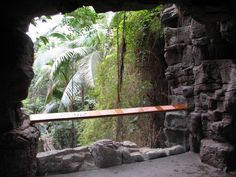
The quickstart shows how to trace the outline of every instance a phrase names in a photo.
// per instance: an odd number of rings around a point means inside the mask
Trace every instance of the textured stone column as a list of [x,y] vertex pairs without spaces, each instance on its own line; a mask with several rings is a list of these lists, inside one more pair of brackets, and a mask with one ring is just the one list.
[[[188,56],[192,50],[190,34],[190,24],[191,20],[188,16],[184,15],[180,17],[180,11],[175,5],[171,5],[166,8],[163,12],[162,17],[162,22],[165,26],[164,30],[165,42],[165,59],[168,66],[165,74],[167,79],[169,83],[169,92],[170,104],[183,103],[187,103],[193,95],[192,85],[194,81],[192,69],[193,65],[193,58]],[[186,151],[189,149],[189,145],[188,138],[189,134],[187,126],[188,118],[188,114],[184,111],[180,111],[178,112],[172,112],[166,113],[165,122],[165,127],[164,131],[167,140],[166,143],[167,146],[171,146],[179,144],[184,146]],[[181,18],[181,25],[179,23]]]
[[28,88],[33,77],[33,72],[32,68],[33,60],[33,44],[30,38],[24,33],[15,28],[3,29],[2,34],[7,36],[2,41],[4,46],[1,57],[5,62],[1,64],[0,75],[1,84],[0,91],[0,137],[0,176],[9,177],[34,177],[36,170],[36,162],[37,144],[39,136],[39,132],[36,128],[31,126],[24,118],[21,109],[22,106],[21,101],[27,97],[28,92]]
[[200,157],[203,162],[221,169],[231,170],[236,168],[236,142],[235,138],[236,134],[236,126],[235,122],[236,110],[236,82],[235,47],[235,23],[233,19],[220,23],[209,23],[205,25],[198,22],[191,18],[191,16],[182,10],[173,5],[168,7],[163,11],[162,20],[165,26],[164,32],[165,38],[165,59],[168,65],[166,72],[166,77],[169,81],[170,99],[171,103],[176,103],[178,102],[187,103],[189,109],[187,114],[171,112],[166,114],[165,123],[165,133],[167,137],[167,145],[182,144],[188,146],[188,142],[191,151],[200,152]]
[[203,133],[204,139],[201,140],[200,154],[202,162],[206,163],[219,168],[227,170],[235,170],[236,158],[236,151],[235,147],[236,141],[236,128],[235,119],[236,113],[235,109],[236,105],[236,66],[231,59],[224,60],[214,60],[204,61],[199,67],[195,68],[196,81],[195,91],[201,93],[199,96],[200,101],[199,108],[204,109],[206,113],[201,113],[201,122]]

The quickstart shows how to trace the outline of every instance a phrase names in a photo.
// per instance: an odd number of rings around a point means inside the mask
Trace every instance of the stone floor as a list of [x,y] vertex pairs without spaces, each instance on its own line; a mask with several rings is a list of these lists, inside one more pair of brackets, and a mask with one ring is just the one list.
[[236,177],[236,173],[232,174],[227,174],[219,170],[207,165],[201,163],[198,154],[189,152],[187,153],[181,154],[147,161],[121,165],[108,168],[96,169],[88,171],[83,171],[75,173],[66,174],[60,175],[52,175],[47,177]]

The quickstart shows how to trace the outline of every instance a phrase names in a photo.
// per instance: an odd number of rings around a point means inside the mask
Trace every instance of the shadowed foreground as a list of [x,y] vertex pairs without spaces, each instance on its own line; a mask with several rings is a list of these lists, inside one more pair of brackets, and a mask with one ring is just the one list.
[[47,177],[236,177],[236,174],[227,174],[217,169],[202,163],[200,161],[198,154],[189,152],[183,154],[171,156],[154,160],[144,161],[145,162],[140,162],[118,166],[107,168],[97,169],[88,171],[84,171],[80,172],[61,175],[52,175]]

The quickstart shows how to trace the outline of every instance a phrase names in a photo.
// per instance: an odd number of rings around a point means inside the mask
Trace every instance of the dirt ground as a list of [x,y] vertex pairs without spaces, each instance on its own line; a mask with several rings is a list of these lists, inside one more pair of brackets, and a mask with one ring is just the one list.
[[236,173],[232,174],[227,174],[217,169],[210,166],[204,164],[200,162],[199,155],[194,153],[189,152],[183,154],[166,157],[142,162],[138,162],[130,164],[126,164],[119,166],[109,167],[111,168],[96,169],[92,170],[60,175],[52,175],[47,177],[236,177]]

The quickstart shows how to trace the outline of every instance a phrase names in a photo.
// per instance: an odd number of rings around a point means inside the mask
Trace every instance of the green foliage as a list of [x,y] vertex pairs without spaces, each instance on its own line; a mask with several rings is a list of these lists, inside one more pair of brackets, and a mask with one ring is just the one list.
[[87,31],[91,29],[92,25],[94,25],[99,18],[101,18],[101,16],[99,16],[91,6],[86,7],[80,8],[70,13],[67,13],[64,18],[62,22],[68,26],[69,26],[70,30],[74,32],[79,34],[82,32]]
[[116,90],[117,74],[116,55],[114,54],[110,54],[112,55],[109,55],[105,58],[103,60],[97,69],[97,76],[95,80],[96,86],[93,91],[95,96],[96,95],[97,95],[96,100],[97,101],[96,108],[99,109],[110,109],[115,107],[116,105]]
[[[37,46],[36,62],[35,62],[34,67],[36,75],[34,82],[32,82],[32,91],[35,89],[42,93],[39,100],[36,94],[32,92],[32,94],[25,102],[25,109],[29,112],[32,107],[29,102],[36,99],[40,101],[40,109],[33,113],[45,112],[44,113],[50,112],[67,111],[78,111],[86,109],[92,109],[94,106],[93,100],[86,96],[86,91],[90,86],[94,86],[93,76],[95,73],[95,66],[100,60],[102,51],[98,51],[103,40],[104,30],[100,28],[94,28],[93,26],[97,19],[100,18],[91,7],[85,7],[65,16],[63,23],[68,30],[75,29],[75,25],[79,27],[79,31],[75,30],[68,35],[63,32],[60,32],[60,28],[55,28],[51,30],[44,36],[40,36],[36,42]],[[71,130],[67,123],[61,123],[57,124],[54,124],[50,127],[54,140],[59,148],[64,148],[67,143],[66,140],[71,141],[69,137],[73,135],[74,139],[78,140],[73,134],[78,136],[76,127]],[[79,18],[84,16],[86,19],[83,23]],[[42,83],[44,86],[42,89]],[[75,144],[73,141],[71,144]]]
[[[153,33],[160,33],[162,36],[162,30],[163,32],[159,18],[161,10],[162,10],[162,6],[157,6],[156,8],[148,10],[135,11],[127,12],[126,17],[126,39],[129,46],[129,47],[134,48],[138,47],[138,44],[141,43],[140,38],[144,35],[145,35],[150,32]],[[117,12],[113,19],[112,26],[113,27],[118,27],[120,30],[122,23],[122,19],[123,17],[121,12]]]
[[[96,81],[95,79],[96,87],[88,93],[88,94],[96,100],[96,109],[111,109],[116,107],[117,88],[116,86],[117,80],[116,49],[112,53],[102,60],[98,67]],[[123,86],[122,93],[122,99],[121,97],[123,107],[131,107],[142,106],[146,104],[144,98],[146,93],[150,86],[150,83],[141,80],[139,73],[135,68],[134,64],[135,56],[133,52],[129,51],[126,57],[125,64],[125,69]],[[107,118],[109,119],[84,120],[80,128],[80,134],[79,138],[82,144],[88,144],[94,141],[99,139],[106,138],[115,139],[116,135],[116,118],[111,119]],[[125,118],[125,127],[123,128],[127,139],[131,138],[131,134],[136,134],[139,129],[132,120],[136,118],[131,116]]]
[[31,98],[33,97],[29,98],[23,101],[24,108],[23,109],[25,114],[29,115],[31,114],[40,113],[44,108],[44,104],[42,100],[41,98],[40,100],[40,97]]
[[[159,36],[163,35],[161,32],[162,30],[159,18],[161,7],[157,7],[156,9],[132,12],[127,12],[126,17],[126,31],[125,35],[127,44],[127,49],[125,57],[125,63],[123,83],[121,94],[122,107],[132,107],[150,105],[149,99],[147,98],[147,94],[150,90],[152,86],[150,82],[142,80],[142,74],[136,66],[138,60],[137,57],[141,55],[144,56],[146,51],[142,51],[148,44],[148,40],[144,36],[150,33],[155,33]],[[103,59],[97,70],[96,86],[93,90],[89,92],[90,96],[95,98],[96,102],[96,109],[107,109],[116,107],[117,87],[117,58],[116,39],[119,38],[119,43],[121,43],[120,36],[122,32],[123,12],[117,12],[114,17],[111,24],[112,32],[109,54]],[[81,126],[80,140],[82,144],[87,144],[100,138],[109,138],[114,139],[116,134],[116,123],[115,119],[99,119],[95,120],[84,120]],[[130,116],[125,118],[124,119],[123,132],[126,139],[130,139],[144,144],[145,139],[140,140],[142,135],[148,132],[148,126],[146,129],[145,125],[149,125],[143,121],[145,116]],[[138,125],[142,122],[142,126]],[[118,30],[118,33],[115,31]]]
[[44,45],[48,44],[49,43],[48,39],[44,36],[40,36],[39,39],[40,40],[44,43]]
[[65,41],[70,40],[66,37],[67,36],[58,32],[52,32],[54,33],[50,33],[49,36],[50,37],[54,37],[62,40]]
[[[117,107],[117,52],[117,39],[120,46],[122,31],[124,12],[115,13],[111,23],[108,22],[108,15],[101,14],[97,14],[92,7],[83,7],[65,15],[60,25],[50,31],[44,36],[40,36],[36,42],[36,61],[34,66],[36,75],[31,87],[29,97],[25,102],[26,111],[30,113],[87,110],[100,109],[111,109]],[[147,95],[151,87],[151,82],[142,80],[142,74],[137,67],[137,63],[148,51],[146,51],[148,44],[147,36],[152,33],[161,36],[162,34],[162,29],[159,18],[161,7],[154,8],[156,9],[131,12],[126,12],[125,38],[127,45],[124,60],[124,68],[123,83],[121,93],[122,107],[132,107],[150,105]],[[88,144],[99,139],[108,138],[115,139],[117,126],[115,117],[105,119],[94,119],[75,122],[68,122],[54,123],[49,126],[51,136],[53,136],[57,148],[63,148],[79,144]],[[139,137],[143,132],[139,131],[149,128],[142,128],[147,125],[144,120],[144,116],[131,116],[124,119],[124,124],[123,131],[126,139],[138,141]],[[66,29],[67,33],[62,30],[62,26]]]
[[79,130],[79,139],[78,139],[82,145],[86,145],[90,144],[95,141],[101,139],[115,139],[115,133],[116,129],[115,125],[115,118],[108,118],[110,117],[103,119],[96,119],[84,120],[80,123]]
[[77,121],[62,121],[64,122],[57,123],[53,123],[53,127],[50,129],[53,129],[52,135],[53,137],[54,144],[57,150],[58,149],[62,149],[71,147],[75,147],[79,145],[78,138],[78,128],[79,122]]
[[[35,64],[35,68],[38,68],[38,72],[43,74],[44,77],[48,78],[48,89],[46,99],[46,104],[51,104],[56,101],[59,104],[58,109],[60,111],[72,111],[71,107],[73,103],[76,99],[81,98],[81,88],[84,87],[88,88],[94,85],[93,77],[95,73],[96,64],[100,61],[101,56],[101,52],[98,51],[99,47],[99,35],[102,36],[103,34],[98,34],[97,31],[92,30],[91,34],[84,34],[74,40],[71,40],[62,34],[52,33],[48,36],[57,36],[60,40],[58,44],[50,49],[45,51],[41,50],[38,51]],[[47,71],[40,69],[40,67],[47,68]],[[37,83],[44,79],[40,77]],[[64,43],[60,42],[64,39]]]

